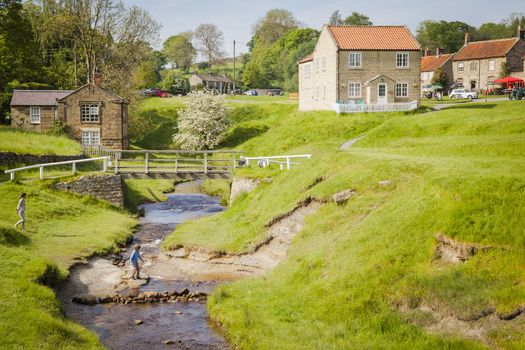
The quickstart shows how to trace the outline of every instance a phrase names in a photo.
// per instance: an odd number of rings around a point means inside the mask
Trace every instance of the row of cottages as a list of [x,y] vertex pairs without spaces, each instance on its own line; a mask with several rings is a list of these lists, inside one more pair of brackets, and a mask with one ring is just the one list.
[[[358,110],[373,110],[377,107],[411,103],[412,108],[417,108],[420,97],[420,45],[406,26],[344,26],[324,25],[313,53],[299,61],[299,110],[334,110],[341,111],[340,106],[366,106]],[[376,110],[389,110],[379,108]]]
[[94,84],[87,84],[76,90],[15,90],[10,104],[11,108],[11,126],[19,128],[39,132],[45,132],[53,129],[55,125],[63,125],[67,126],[72,137],[81,143],[83,147],[94,147],[101,146],[113,149],[126,149],[128,145],[128,101],[100,87],[101,77],[96,77]]
[[229,94],[233,92],[233,81],[225,75],[205,74],[194,73],[190,76],[189,81],[191,90],[197,90],[203,88],[206,90],[222,94]]
[[510,75],[525,79],[525,31],[520,26],[516,37],[512,38],[472,42],[470,33],[466,33],[464,45],[456,54],[443,54],[439,52],[434,56],[425,55],[421,60],[421,76],[422,86],[430,84],[434,73],[436,69],[441,67],[447,76],[449,84],[463,85],[466,89],[480,90],[491,89],[494,80],[502,76],[502,64],[505,63],[510,73]]

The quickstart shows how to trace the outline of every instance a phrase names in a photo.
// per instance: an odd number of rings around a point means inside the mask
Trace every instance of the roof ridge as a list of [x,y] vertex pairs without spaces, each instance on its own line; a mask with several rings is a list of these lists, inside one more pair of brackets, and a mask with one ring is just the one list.
[[64,92],[75,91],[73,90],[44,90],[26,89],[14,89],[13,92]]
[[388,27],[386,28],[394,27],[398,28],[399,27],[405,27],[405,25],[337,25],[327,24],[328,27],[363,27],[367,28],[384,27]]
[[472,41],[467,44],[470,44],[482,43],[491,42],[500,41],[515,40],[519,40],[519,38],[517,37],[510,37],[512,38],[508,38],[492,39],[488,40]]

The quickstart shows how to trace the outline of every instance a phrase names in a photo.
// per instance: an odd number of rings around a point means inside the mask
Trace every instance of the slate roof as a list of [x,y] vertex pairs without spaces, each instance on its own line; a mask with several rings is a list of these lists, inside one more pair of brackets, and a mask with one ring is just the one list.
[[308,62],[313,61],[313,54],[314,53],[310,54],[302,58],[298,63],[300,64]]
[[206,75],[200,74],[194,74],[202,80],[205,81],[219,82],[228,83],[232,83],[234,82],[230,79],[224,76],[215,75],[205,74]]
[[441,54],[443,55],[435,56],[429,56],[421,57],[421,70],[422,72],[426,72],[433,71],[440,67],[444,64],[451,58],[455,55],[453,54]]
[[73,92],[72,90],[14,90],[10,105],[13,106],[54,106],[57,104],[57,100],[63,98]]
[[466,46],[463,46],[453,59],[453,61],[461,61],[466,60],[490,58],[505,57],[508,53],[514,46],[519,40],[518,38],[511,38],[509,39],[500,39],[494,40],[473,42],[469,42]]
[[335,41],[339,49],[346,50],[388,50],[392,51],[396,50],[415,51],[420,51],[420,45],[410,31],[406,26],[339,26],[329,25],[327,26]]

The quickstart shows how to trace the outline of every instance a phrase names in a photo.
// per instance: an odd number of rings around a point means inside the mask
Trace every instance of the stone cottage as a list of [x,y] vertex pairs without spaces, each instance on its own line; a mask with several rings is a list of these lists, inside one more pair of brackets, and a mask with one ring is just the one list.
[[465,36],[465,41],[464,45],[453,58],[453,67],[454,83],[461,84],[466,88],[476,90],[491,88],[493,80],[498,79],[501,75],[502,64],[505,63],[511,74],[523,72],[524,68],[525,42],[525,31],[520,27],[518,31],[518,36],[513,38],[471,42],[471,36],[468,32]]
[[189,79],[190,87],[192,91],[201,88],[214,92],[222,94],[228,94],[233,92],[233,81],[224,75],[207,74],[203,74],[193,73]]
[[125,149],[129,146],[128,135],[128,101],[100,87],[101,79],[97,76],[95,84],[87,84],[76,90],[15,90],[11,102],[11,126],[39,132],[45,132],[50,130],[56,125],[63,125],[67,127],[72,137],[81,143],[83,147],[95,147],[100,146],[113,149]]
[[454,54],[444,54],[442,49],[438,48],[435,55],[431,55],[429,49],[425,50],[425,54],[421,59],[421,85],[422,91],[425,90],[425,87],[432,84],[432,80],[437,69],[441,69],[444,73],[447,78],[448,85],[444,86],[444,91],[447,91],[448,86],[452,84],[454,80],[453,76],[452,59],[454,56]]
[[363,104],[369,106],[385,106],[405,102],[415,102],[416,107],[420,98],[420,45],[406,26],[341,26],[325,25],[322,30],[313,53],[299,61],[299,110],[329,110],[336,109],[338,105]]

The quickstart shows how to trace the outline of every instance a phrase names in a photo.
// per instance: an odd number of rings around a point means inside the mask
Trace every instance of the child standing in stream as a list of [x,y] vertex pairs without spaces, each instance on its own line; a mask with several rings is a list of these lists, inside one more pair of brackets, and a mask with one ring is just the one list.
[[143,258],[141,256],[139,251],[140,251],[141,246],[137,244],[137,245],[134,246],[134,250],[130,256],[130,261],[132,265],[134,270],[133,269],[132,279],[140,279],[140,271],[139,260],[143,262],[144,262]]
[[22,230],[25,231],[25,203],[26,193],[22,193],[20,197],[20,198],[16,211],[20,218],[20,219],[14,226],[14,228],[17,228],[21,223],[22,227]]

